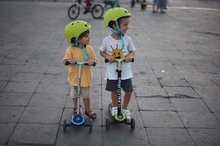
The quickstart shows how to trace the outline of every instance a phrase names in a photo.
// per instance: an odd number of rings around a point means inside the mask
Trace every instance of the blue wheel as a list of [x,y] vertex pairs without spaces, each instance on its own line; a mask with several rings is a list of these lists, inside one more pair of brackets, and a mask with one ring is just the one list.
[[80,114],[75,114],[77,115],[73,115],[72,118],[72,123],[75,125],[82,125],[83,124],[85,120],[83,116]]
[[63,132],[66,133],[67,122],[68,121],[64,120],[63,125]]

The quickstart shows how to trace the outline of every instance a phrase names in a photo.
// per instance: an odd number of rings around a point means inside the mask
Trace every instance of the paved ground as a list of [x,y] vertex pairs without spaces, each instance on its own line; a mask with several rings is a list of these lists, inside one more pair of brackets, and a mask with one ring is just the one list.
[[136,122],[136,128],[132,133],[129,126],[121,125],[111,127],[108,133],[105,129],[105,120],[109,115],[106,107],[110,101],[110,94],[104,90],[105,86],[104,74],[105,64],[99,54],[98,48],[102,40],[109,32],[104,28],[102,20],[93,20],[90,14],[85,16],[80,15],[80,19],[86,20],[92,24],[91,41],[100,63],[94,68],[94,85],[92,89],[92,105],[98,116],[94,122],[93,133],[89,134],[87,127],[67,128],[67,133],[63,134],[62,125],[64,119],[70,119],[72,107],[67,80],[67,67],[63,66],[61,61],[67,46],[63,36],[63,28],[69,21],[66,13],[70,3],[22,2],[8,2],[0,1],[0,109],[0,145],[7,145],[11,146],[20,145],[26,146],[35,145],[73,146],[146,146],[150,145],[181,146],[220,146],[220,44],[220,5],[220,1],[196,0],[186,1],[170,0],[167,14],[152,14],[149,6],[146,11],[141,11],[138,4],[133,10],[127,5],[123,5],[133,13],[128,34],[132,37],[137,49],[135,60],[133,66],[134,78],[133,78],[135,90],[129,107]]

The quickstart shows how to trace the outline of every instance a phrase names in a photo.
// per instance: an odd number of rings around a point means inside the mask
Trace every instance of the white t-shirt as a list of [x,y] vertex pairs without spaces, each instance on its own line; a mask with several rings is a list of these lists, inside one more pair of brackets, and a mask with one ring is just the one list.
[[[100,51],[104,51],[110,55],[112,55],[112,50],[117,48],[122,49],[122,40],[116,40],[110,35],[108,35],[108,36],[104,38],[100,47]],[[115,63],[107,63],[105,78],[105,79],[116,80],[117,80],[117,74],[116,70],[117,68],[117,64]],[[131,38],[129,36],[125,35],[124,38],[124,47],[122,51],[124,55],[125,56],[129,54],[129,51],[135,51],[136,49]],[[127,63],[123,62],[121,66],[122,71],[121,78],[123,80],[125,80],[133,77],[131,69],[131,63]]]

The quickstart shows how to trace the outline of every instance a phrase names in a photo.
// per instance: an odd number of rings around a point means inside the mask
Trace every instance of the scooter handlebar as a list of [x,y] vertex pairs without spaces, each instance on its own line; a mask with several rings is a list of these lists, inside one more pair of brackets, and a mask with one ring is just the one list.
[[[80,65],[89,65],[89,63],[87,62],[79,62],[77,61],[73,64]],[[69,60],[66,60],[64,64],[66,65],[70,65],[71,63],[70,64]],[[92,66],[96,66],[97,63],[95,61],[92,65]]]
[[[122,61],[120,62],[125,62],[125,59],[122,59],[124,60],[120,59],[115,59],[117,63],[118,60],[120,60]],[[107,59],[105,59],[105,63],[108,63],[110,61]],[[131,62],[134,62],[134,58],[132,58]]]

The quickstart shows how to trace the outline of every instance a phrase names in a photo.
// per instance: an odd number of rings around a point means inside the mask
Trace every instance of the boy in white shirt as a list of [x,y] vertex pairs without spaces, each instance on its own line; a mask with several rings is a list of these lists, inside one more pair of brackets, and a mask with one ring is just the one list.
[[116,68],[117,69],[116,63],[113,63],[115,59],[116,58],[120,59],[124,58],[125,63],[124,61],[122,64],[121,85],[122,88],[125,92],[123,104],[122,109],[122,111],[126,116],[129,121],[131,119],[130,112],[127,108],[133,91],[132,80],[133,74],[132,76],[131,65],[130,61],[131,62],[133,58],[135,53],[134,53],[136,49],[131,38],[127,35],[126,34],[127,28],[128,30],[129,18],[131,17],[131,13],[128,12],[127,9],[120,7],[115,7],[117,8],[112,8],[107,11],[106,12],[104,16],[104,25],[112,31],[111,35],[109,35],[103,39],[103,41],[99,49],[100,49],[100,55],[107,59],[110,63],[107,64],[106,73],[105,78],[107,79],[106,90],[111,92],[112,102],[113,107],[111,112],[113,117],[117,112],[117,95],[118,84]]

